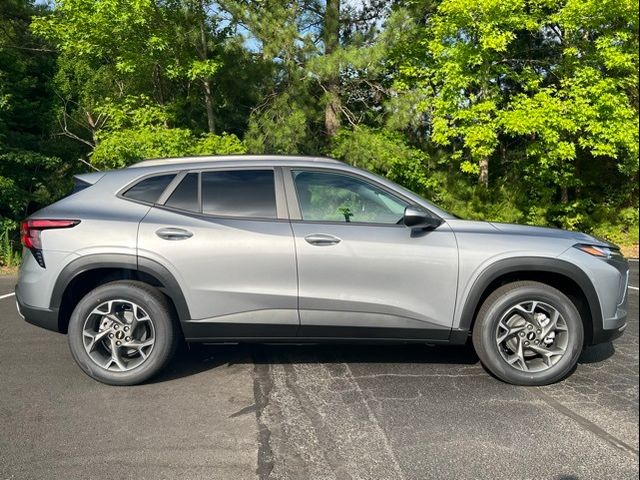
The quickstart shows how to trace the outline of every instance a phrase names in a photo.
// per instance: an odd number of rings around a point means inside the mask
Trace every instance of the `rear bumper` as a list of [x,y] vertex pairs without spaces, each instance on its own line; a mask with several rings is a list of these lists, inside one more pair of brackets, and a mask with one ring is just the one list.
[[39,327],[47,329],[52,331],[59,332],[58,315],[57,309],[44,309],[30,306],[24,303],[21,299],[18,286],[17,285],[15,290],[16,306],[19,314],[25,321]]

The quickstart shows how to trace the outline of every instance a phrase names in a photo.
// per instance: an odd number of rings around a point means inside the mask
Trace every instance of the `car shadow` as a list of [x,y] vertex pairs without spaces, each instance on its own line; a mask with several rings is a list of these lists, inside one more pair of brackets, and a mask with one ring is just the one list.
[[[471,345],[453,346],[440,345],[432,346],[421,344],[394,344],[390,345],[378,344],[247,344],[213,345],[191,344],[180,348],[166,369],[148,383],[160,383],[193,375],[230,364],[256,364],[260,365],[308,363],[329,364],[336,363],[427,364],[476,365],[479,360]],[[586,348],[579,358],[578,364],[588,364],[601,362],[611,357],[615,352],[614,345],[611,342]]]
[[455,346],[429,346],[422,344],[369,345],[365,344],[256,344],[210,345],[193,344],[180,348],[166,369],[148,383],[159,383],[193,375],[229,364],[283,364],[316,363],[320,364],[343,363],[436,364],[473,365],[479,361],[471,345]]
[[584,350],[579,358],[578,363],[581,364],[587,364],[598,363],[608,359],[615,354],[615,348],[612,342],[608,342],[606,343],[600,344],[593,346],[588,347]]

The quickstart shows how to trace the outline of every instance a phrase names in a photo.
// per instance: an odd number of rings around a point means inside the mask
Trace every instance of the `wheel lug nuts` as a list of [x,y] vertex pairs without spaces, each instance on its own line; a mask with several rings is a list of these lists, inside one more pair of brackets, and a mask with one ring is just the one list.
[[536,345],[540,344],[539,343],[538,339],[537,341],[536,339],[534,343],[536,344],[534,345]]
[[125,339],[128,343],[131,339],[131,337],[126,337]]
[[121,343],[122,342],[118,341],[117,340],[116,345],[121,345]]
[[524,346],[528,346],[529,344],[529,343],[527,340],[524,344],[526,345]]
[[109,334],[109,338],[114,338],[114,335],[113,334]]
[[534,328],[533,327],[532,325],[528,325],[528,327],[526,327],[530,330]]
[[114,325],[114,329],[118,330],[117,329],[119,328],[118,325]]
[[521,337],[524,337],[525,335],[524,331],[523,333],[522,331],[520,334]]
[[129,327],[127,326],[125,326],[124,329],[124,331],[129,331]]
[[539,330],[538,328],[537,333],[540,334],[541,332],[540,328]]

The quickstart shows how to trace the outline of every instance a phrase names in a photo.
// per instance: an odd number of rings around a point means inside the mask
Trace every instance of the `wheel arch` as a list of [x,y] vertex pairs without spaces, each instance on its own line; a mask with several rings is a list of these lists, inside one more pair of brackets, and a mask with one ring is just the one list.
[[152,260],[125,254],[94,254],[81,257],[69,263],[60,273],[53,288],[50,304],[50,309],[58,312],[58,331],[65,333],[68,325],[69,319],[77,301],[94,288],[107,282],[119,280],[136,280],[141,281],[157,288],[168,297],[173,305],[178,318],[181,322],[190,319],[190,312],[179,283],[167,268]]
[[585,327],[585,344],[593,343],[595,332],[602,328],[603,322],[601,308],[597,293],[593,284],[586,273],[576,265],[556,258],[527,257],[517,257],[501,260],[487,267],[475,280],[465,300],[460,317],[458,331],[471,333],[479,309],[490,293],[500,286],[517,280],[533,280],[550,285],[566,294],[574,303],[578,309]]

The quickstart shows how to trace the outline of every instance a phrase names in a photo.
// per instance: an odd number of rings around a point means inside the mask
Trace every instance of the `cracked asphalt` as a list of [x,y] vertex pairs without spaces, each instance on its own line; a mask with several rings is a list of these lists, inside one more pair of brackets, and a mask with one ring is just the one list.
[[[630,290],[629,326],[622,339],[584,351],[577,369],[566,381],[540,389],[509,386],[486,374],[469,347],[385,346],[342,345],[330,346],[203,346],[179,353],[167,371],[151,383],[135,387],[108,387],[90,380],[73,363],[64,337],[23,323],[15,311],[12,297],[0,299],[0,479],[149,478],[258,479],[564,479],[638,478],[638,290]],[[16,278],[0,277],[0,296],[11,291]],[[638,262],[632,262],[631,285],[638,287]]]

